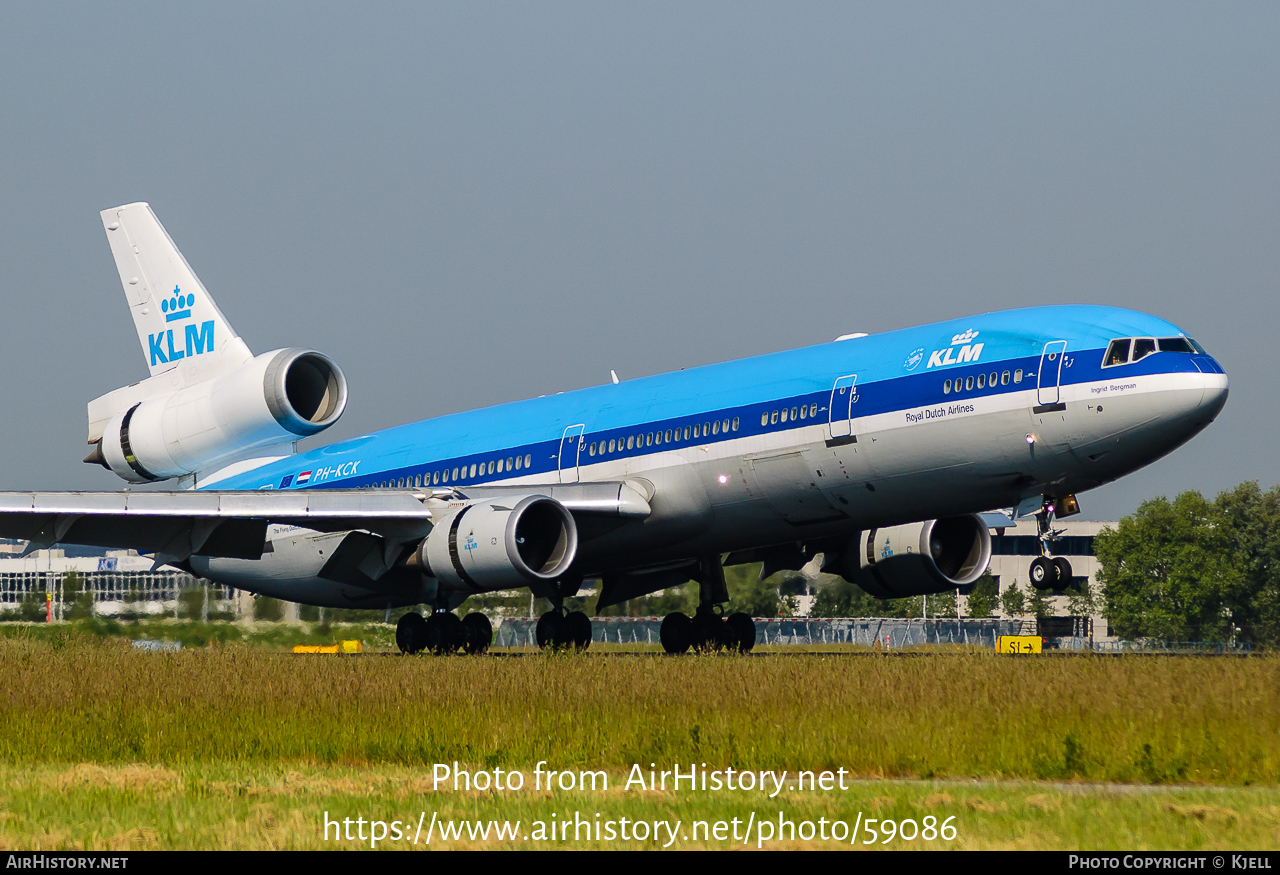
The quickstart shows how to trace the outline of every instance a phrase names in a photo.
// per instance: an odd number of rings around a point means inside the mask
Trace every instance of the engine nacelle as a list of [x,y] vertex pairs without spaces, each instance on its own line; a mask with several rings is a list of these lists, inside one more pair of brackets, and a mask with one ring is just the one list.
[[866,531],[856,537],[843,557],[841,573],[876,598],[898,598],[939,593],[976,582],[988,568],[992,551],[989,529],[978,515],[965,515]]
[[567,571],[576,556],[578,535],[573,517],[563,505],[547,496],[532,494],[508,499],[475,502],[440,522],[418,548],[418,560],[427,574],[436,578],[446,588],[476,592],[490,591],[556,580]]
[[131,483],[149,482],[212,470],[257,448],[277,445],[319,433],[337,421],[345,409],[348,393],[345,377],[335,362],[319,352],[300,349],[285,349],[262,354],[227,374],[192,385],[165,396],[142,401],[111,417],[105,426],[100,444],[87,461],[97,461]]

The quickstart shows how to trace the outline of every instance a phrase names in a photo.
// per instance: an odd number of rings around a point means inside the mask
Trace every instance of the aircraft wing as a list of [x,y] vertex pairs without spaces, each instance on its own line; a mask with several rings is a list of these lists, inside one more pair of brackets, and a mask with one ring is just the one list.
[[197,555],[250,559],[262,557],[268,524],[293,525],[320,531],[364,530],[401,543],[427,536],[435,520],[449,515],[466,504],[518,495],[547,495],[562,503],[576,516],[641,517],[649,515],[648,500],[629,483],[611,482],[522,486],[490,486],[443,490],[352,490],[124,492],[0,492],[0,536],[29,541],[28,552],[61,543],[136,550],[157,555],[157,561],[176,562]]

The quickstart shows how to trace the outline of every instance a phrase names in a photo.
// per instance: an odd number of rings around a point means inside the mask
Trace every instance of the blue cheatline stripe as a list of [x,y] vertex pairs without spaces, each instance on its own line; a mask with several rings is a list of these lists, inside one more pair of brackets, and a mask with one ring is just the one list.
[[[1000,313],[769,355],[488,408],[407,425],[308,452],[220,482],[217,489],[258,488],[309,468],[316,472],[305,488],[355,488],[477,465],[477,475],[448,481],[462,485],[558,472],[562,432],[577,422],[586,426],[579,464],[630,458],[671,449],[773,433],[827,423],[832,388],[839,375],[858,374],[856,418],[1026,390],[1033,387],[1046,339],[1068,340],[1066,353],[1073,363],[1061,371],[1061,385],[1155,373],[1197,370],[1192,360],[1212,358],[1161,352],[1135,364],[1101,369],[1102,357],[1109,339],[1121,336],[1172,336],[1178,328],[1154,317],[1114,308],[1054,307]],[[988,361],[905,372],[912,349],[943,349],[961,329],[978,332]],[[588,445],[678,430],[682,439],[590,458]],[[1024,380],[943,395],[943,381],[1022,369]],[[761,424],[761,415],[801,406],[817,414],[801,420]],[[706,423],[730,421],[729,432],[701,434]],[[529,457],[531,466],[505,471],[506,458]],[[326,470],[340,470],[359,459],[355,473],[327,475]],[[484,439],[458,436],[488,435],[507,444],[499,448]],[[409,457],[410,464],[392,462]]]

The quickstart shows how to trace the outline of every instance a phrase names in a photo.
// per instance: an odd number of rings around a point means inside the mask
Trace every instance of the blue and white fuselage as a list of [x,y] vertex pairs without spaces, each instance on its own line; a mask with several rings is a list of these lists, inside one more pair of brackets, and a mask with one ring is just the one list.
[[[1228,380],[1222,368],[1173,324],[1153,316],[1108,306],[1053,306],[987,314],[612,384],[422,421],[302,453],[210,484],[218,490],[395,489],[425,491],[495,485],[530,487],[590,481],[631,481],[644,484],[652,514],[581,541],[576,570],[587,575],[717,553],[838,536],[876,527],[1017,505],[1032,496],[1061,496],[1085,491],[1144,466],[1185,442],[1212,421],[1226,401]],[[1131,339],[1123,361],[1108,365],[1103,358],[1118,339]]]

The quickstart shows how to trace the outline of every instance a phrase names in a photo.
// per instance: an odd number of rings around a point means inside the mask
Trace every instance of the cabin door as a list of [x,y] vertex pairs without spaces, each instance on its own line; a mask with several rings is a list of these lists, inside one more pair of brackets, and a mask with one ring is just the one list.
[[1060,393],[1061,374],[1065,358],[1066,340],[1059,340],[1046,343],[1043,349],[1037,373],[1037,405],[1035,412],[1047,412],[1054,409],[1061,409]]
[[831,441],[846,442],[853,442],[852,418],[854,406],[858,399],[856,393],[856,374],[841,377],[836,380],[832,390],[829,405],[829,433]]
[[575,483],[579,481],[579,459],[584,443],[584,433],[585,427],[582,423],[566,428],[561,439],[559,455],[559,478],[561,483]]

